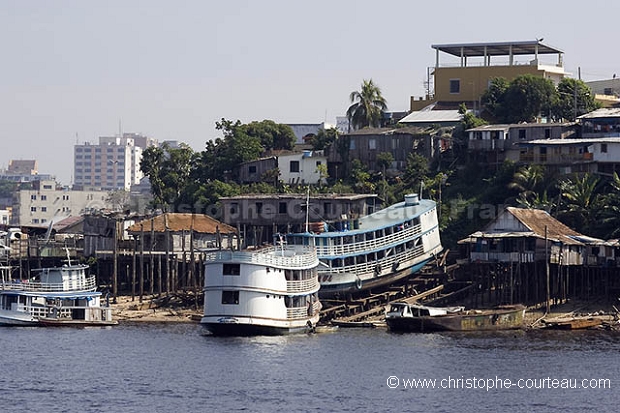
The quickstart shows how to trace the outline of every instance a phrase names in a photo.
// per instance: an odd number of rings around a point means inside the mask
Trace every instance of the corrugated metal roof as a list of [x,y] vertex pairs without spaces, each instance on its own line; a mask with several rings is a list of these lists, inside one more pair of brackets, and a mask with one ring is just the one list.
[[210,216],[202,214],[180,213],[166,213],[156,217],[138,222],[130,226],[127,230],[129,232],[151,231],[151,222],[153,222],[153,228],[154,232],[163,232],[167,229],[173,232],[189,231],[192,227],[195,233],[217,234],[218,230],[221,234],[236,233],[236,229],[229,225],[216,220]]
[[620,108],[601,108],[580,116],[576,119],[586,119],[607,118],[616,118],[620,117]]
[[[577,232],[559,221],[543,210],[518,208],[514,207],[507,207],[504,213],[508,213],[514,216],[529,231],[479,231],[472,234],[468,237],[459,241],[459,243],[470,243],[475,238],[482,238],[486,237],[491,238],[534,237],[544,239],[546,230],[546,236],[549,241],[558,242],[569,245],[582,245],[593,242],[604,243],[605,241],[585,236]],[[493,222],[485,228],[491,228]],[[582,242],[586,240],[587,238],[588,242]]]
[[556,54],[565,53],[561,50],[556,48],[542,43],[538,40],[533,40],[529,41],[497,42],[468,43],[448,44],[431,45],[432,48],[457,57],[464,56],[470,57],[481,56],[507,56],[511,53],[514,55],[533,55],[537,52],[539,54]]
[[602,137],[600,138],[581,138],[577,139],[573,138],[559,139],[539,139],[530,141],[520,142],[519,141],[519,145],[523,146],[532,145],[579,145],[599,143],[620,143],[620,137]]
[[411,113],[399,121],[399,123],[422,123],[445,122],[460,122],[463,117],[458,110],[432,110],[428,111],[415,111]]

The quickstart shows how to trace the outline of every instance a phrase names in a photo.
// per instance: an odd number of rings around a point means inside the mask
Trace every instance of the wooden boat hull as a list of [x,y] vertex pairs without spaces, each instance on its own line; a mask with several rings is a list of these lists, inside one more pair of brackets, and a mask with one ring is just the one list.
[[575,318],[566,320],[550,321],[545,321],[546,325],[545,328],[549,329],[564,330],[571,330],[586,329],[600,326],[603,324],[604,320],[600,318],[588,317],[590,318]]
[[398,317],[386,318],[386,323],[391,331],[402,332],[425,332],[448,331],[485,331],[519,329],[523,327],[525,308],[524,306],[519,305],[517,306],[509,306],[486,310],[475,311],[471,310],[463,313],[435,316],[405,317]]

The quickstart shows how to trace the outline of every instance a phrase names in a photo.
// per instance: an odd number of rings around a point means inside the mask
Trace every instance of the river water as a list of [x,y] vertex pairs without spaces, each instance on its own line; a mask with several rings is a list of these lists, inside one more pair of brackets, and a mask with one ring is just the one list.
[[[382,329],[342,329],[336,332],[280,337],[223,338],[210,336],[197,324],[126,324],[109,328],[4,328],[0,330],[0,408],[2,412],[192,412],[237,411],[281,412],[298,411],[320,412],[331,411],[364,412],[369,411],[474,412],[521,411],[579,412],[586,411],[619,411],[620,334],[601,331],[568,332],[524,331],[485,333],[395,334]],[[553,388],[564,386],[579,388]]]

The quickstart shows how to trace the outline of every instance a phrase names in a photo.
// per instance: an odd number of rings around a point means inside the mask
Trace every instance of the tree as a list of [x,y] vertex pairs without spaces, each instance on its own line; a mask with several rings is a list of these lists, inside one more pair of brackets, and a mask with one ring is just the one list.
[[317,134],[312,136],[309,142],[312,146],[314,150],[324,150],[330,148],[334,142],[338,139],[339,133],[336,128],[329,128],[327,129],[320,129]]
[[252,122],[246,125],[242,125],[241,129],[250,137],[254,137],[259,139],[263,150],[270,150],[272,149],[279,150],[283,149],[288,150],[292,150],[296,141],[296,137],[291,127],[285,124],[278,124],[271,120],[264,120],[261,122]]
[[142,156],[140,162],[140,170],[149,180],[151,187],[151,192],[153,196],[153,204],[160,205],[164,204],[163,193],[165,188],[162,178],[162,171],[165,153],[164,151],[165,145],[161,147],[152,146],[147,148],[142,152]]
[[581,176],[576,175],[559,182],[559,188],[561,191],[562,201],[560,204],[560,215],[570,226],[583,233],[591,233],[602,206],[600,201],[602,200],[598,193],[599,179],[595,176],[586,173]]
[[522,75],[517,77],[511,82],[504,95],[503,102],[505,106],[506,110],[502,110],[503,117],[500,121],[506,123],[515,123],[535,121],[538,116],[550,116],[552,107],[557,95],[555,87],[551,80],[531,75]]
[[509,188],[519,190],[519,196],[518,203],[526,207],[532,206],[532,201],[536,198],[540,196],[539,192],[540,186],[544,178],[544,167],[541,165],[528,165],[520,168],[513,176],[513,180],[508,185]]
[[492,79],[488,89],[483,94],[481,98],[481,102],[485,110],[495,119],[504,119],[507,109],[504,102],[504,98],[507,90],[510,84],[507,79],[501,77],[497,77]]
[[353,129],[360,129],[366,127],[379,127],[384,113],[387,109],[387,102],[381,94],[380,88],[371,80],[363,80],[360,91],[353,91],[350,95],[350,100],[353,104],[348,109],[346,114]]
[[410,153],[407,158],[406,167],[404,173],[404,182],[407,187],[412,188],[418,188],[427,176],[429,172],[429,163],[427,159],[423,156],[416,153]]
[[381,152],[376,156],[377,167],[380,168],[383,175],[383,179],[386,179],[386,173],[387,169],[391,167],[394,161],[394,158],[391,152]]
[[555,120],[563,120],[574,121],[579,116],[592,111],[600,107],[600,105],[594,99],[591,89],[583,81],[570,78],[563,78],[557,86],[557,98],[553,110]]

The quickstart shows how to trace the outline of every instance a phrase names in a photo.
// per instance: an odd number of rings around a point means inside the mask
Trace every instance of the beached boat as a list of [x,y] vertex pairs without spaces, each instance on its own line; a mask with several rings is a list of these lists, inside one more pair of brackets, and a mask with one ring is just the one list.
[[206,252],[205,260],[204,315],[200,323],[215,335],[274,335],[313,331],[319,320],[319,313],[321,306],[318,296],[320,286],[317,276],[318,259],[314,248],[310,246],[300,246],[281,245],[253,250],[230,251],[226,250]]
[[545,328],[549,329],[566,330],[572,330],[587,329],[596,327],[600,327],[607,320],[603,317],[597,317],[590,316],[586,317],[581,317],[561,318],[547,319],[542,321],[545,323]]
[[2,266],[2,281],[0,285],[0,325],[29,325],[33,326],[40,325],[109,325],[116,324],[112,318],[112,309],[108,304],[101,304],[101,292],[96,291],[95,275],[87,275],[88,265],[74,265],[70,264],[56,267],[33,270],[30,278],[22,280],[11,278],[11,269],[7,266]]
[[435,201],[420,199],[417,194],[406,195],[404,201],[368,215],[356,219],[327,223],[311,223],[307,232],[287,235],[289,244],[307,245],[314,242],[321,263],[318,270],[321,287],[319,294],[323,298],[346,295],[368,289],[391,284],[419,271],[425,264],[442,250]]
[[397,302],[391,304],[386,316],[386,323],[391,331],[404,332],[462,331],[505,330],[523,328],[525,309],[524,305],[502,306],[490,309],[476,310],[466,310],[462,307],[434,307],[415,304],[409,304],[405,302]]

